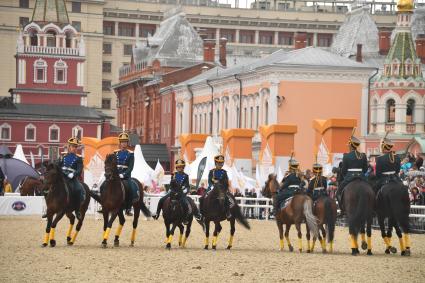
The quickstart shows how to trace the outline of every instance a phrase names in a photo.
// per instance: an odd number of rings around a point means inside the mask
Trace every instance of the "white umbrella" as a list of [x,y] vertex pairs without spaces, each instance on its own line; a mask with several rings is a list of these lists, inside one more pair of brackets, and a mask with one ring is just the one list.
[[29,166],[29,162],[27,160],[23,151],[22,145],[20,144],[18,144],[15,150],[15,152],[13,158],[20,160],[28,164]]

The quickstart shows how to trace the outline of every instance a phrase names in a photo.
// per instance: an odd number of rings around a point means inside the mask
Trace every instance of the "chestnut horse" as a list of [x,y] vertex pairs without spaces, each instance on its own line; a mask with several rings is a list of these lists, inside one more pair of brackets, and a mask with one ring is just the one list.
[[[105,180],[101,187],[100,197],[97,195],[91,192],[92,197],[101,204],[104,221],[102,247],[107,248],[107,243],[112,225],[118,215],[119,221],[119,225],[116,232],[114,242],[114,246],[119,247],[119,238],[125,221],[124,212],[126,200],[129,196],[129,190],[132,188],[127,188],[120,179],[117,167],[117,162],[115,154],[107,154],[105,161]],[[140,198],[132,204],[134,211],[133,228],[131,236],[131,242],[130,246],[133,247],[135,242],[136,230],[138,224],[138,220],[141,210],[146,217],[150,217],[151,215],[149,210],[144,203],[143,200],[144,193],[142,184],[135,179],[131,179],[136,182],[138,186]]]
[[21,196],[41,196],[42,194],[43,183],[41,180],[31,176],[26,176],[25,178],[20,181],[17,190],[19,190]]
[[[329,245],[329,251],[333,253],[333,246],[335,227],[336,220],[337,214],[337,206],[335,200],[326,195],[324,195],[317,199],[314,205],[313,211],[318,220],[319,231],[318,235],[321,245],[323,253],[326,253],[326,238]],[[311,247],[311,251],[313,251],[315,245],[316,237],[313,237],[313,243]],[[324,228],[326,224],[326,229]]]
[[[50,239],[50,246],[52,247],[56,246],[55,235],[55,229],[57,224],[65,214],[70,220],[70,225],[66,236],[67,244],[69,245],[73,245],[84,221],[85,214],[88,208],[90,200],[89,189],[86,184],[82,183],[84,188],[86,197],[79,207],[75,205],[78,201],[72,194],[65,180],[62,172],[57,163],[50,163],[47,167],[45,178],[45,187],[48,192],[46,198],[45,196],[47,207],[47,225],[42,247],[46,247]],[[71,239],[71,234],[73,227],[76,218],[73,213],[78,208],[82,217],[78,221],[75,232]],[[52,217],[56,215],[54,219]]]
[[279,184],[277,180],[277,175],[273,173],[272,173],[268,175],[268,179],[266,182],[265,186],[262,191],[262,195],[268,198],[271,198],[274,205],[276,203],[277,199],[277,193],[279,189]]

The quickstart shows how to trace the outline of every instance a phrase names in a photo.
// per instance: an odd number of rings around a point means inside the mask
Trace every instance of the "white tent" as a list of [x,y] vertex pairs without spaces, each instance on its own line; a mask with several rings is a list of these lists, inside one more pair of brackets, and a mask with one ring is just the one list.
[[87,168],[84,169],[84,181],[91,189],[95,183],[98,187],[103,182],[104,170],[104,161],[98,152],[96,152],[88,163]]
[[20,144],[18,144],[16,148],[15,153],[14,152],[13,158],[20,160],[28,164],[29,166],[29,162],[27,160],[23,151],[22,145]]
[[165,171],[159,161],[159,159],[158,159],[153,173],[152,174],[153,179],[156,183],[158,185],[162,185],[164,180]]
[[280,182],[281,182],[284,177],[282,170],[279,164],[277,171],[277,181]]
[[154,172],[154,171],[147,163],[144,158],[140,145],[136,145],[134,152],[134,165],[133,170],[131,174],[131,177],[135,178],[140,182],[141,182],[149,187],[152,185],[152,176]]
[[197,173],[200,161],[205,157],[207,157],[207,160],[204,172],[203,173],[201,180],[207,180],[209,171],[215,166],[214,161],[214,157],[219,154],[219,150],[215,144],[213,142],[212,137],[207,137],[206,141],[202,150],[198,157],[190,164],[190,172],[189,177],[192,181],[197,179]]

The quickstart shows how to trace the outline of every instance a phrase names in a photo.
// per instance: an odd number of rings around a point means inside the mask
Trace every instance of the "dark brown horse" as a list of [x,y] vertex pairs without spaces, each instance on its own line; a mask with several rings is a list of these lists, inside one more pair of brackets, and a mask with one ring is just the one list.
[[[367,250],[367,255],[372,255],[371,234],[371,229],[375,198],[374,191],[369,183],[361,179],[355,179],[345,186],[343,200],[345,210],[348,220],[349,232],[351,239],[351,245],[352,255],[356,255],[359,254],[358,243],[358,234],[361,233],[362,241],[362,248]],[[367,243],[365,240],[364,228],[366,225]]]
[[[204,197],[201,207],[201,211],[204,216],[205,230],[206,235],[204,249],[208,249],[209,245],[209,234],[210,222],[214,222],[215,226],[213,234],[212,245],[212,249],[216,250],[218,236],[222,229],[220,222],[226,220],[225,205],[226,190],[224,184],[219,182],[214,184],[214,188]],[[230,223],[230,237],[228,243],[227,249],[231,249],[233,243],[233,239],[235,231],[235,222],[236,220],[243,226],[247,229],[251,229],[250,228],[249,224],[245,218],[242,214],[240,208],[236,202],[235,198],[229,195],[232,199],[233,204],[230,209],[231,214]]]
[[[73,245],[80,230],[90,201],[89,193],[89,189],[87,185],[83,183],[86,197],[84,201],[79,208],[75,205],[78,201],[74,199],[70,190],[70,189],[66,183],[62,172],[59,166],[55,163],[50,163],[47,167],[45,178],[45,189],[47,189],[48,193],[46,197],[47,211],[47,225],[43,243],[43,247],[47,246],[50,239],[50,246],[53,247],[56,245],[55,236],[55,229],[57,224],[65,214],[70,220],[70,225],[66,236],[68,245]],[[76,217],[72,213],[77,209],[79,209],[82,218],[78,220],[75,233],[70,237]],[[56,215],[54,219],[52,217]]]
[[[119,221],[119,225],[116,232],[114,242],[114,246],[119,246],[119,238],[125,221],[124,212],[126,200],[129,198],[129,190],[132,188],[127,188],[121,180],[119,174],[117,167],[117,163],[115,154],[110,154],[106,156],[105,163],[105,180],[102,186],[100,198],[98,195],[91,193],[92,197],[101,204],[104,221],[102,247],[107,248],[107,243],[112,225],[118,215]],[[140,196],[138,200],[132,204],[134,211],[133,228],[131,236],[131,242],[130,246],[134,246],[137,224],[138,226],[138,220],[141,210],[146,217],[150,217],[150,212],[143,201],[144,194],[142,184],[136,180],[132,179],[137,183]]]
[[21,196],[38,196],[42,195],[43,182],[41,180],[31,176],[26,176],[26,177],[22,179],[19,183],[17,190],[19,190]]
[[276,203],[277,199],[277,193],[279,189],[279,184],[277,180],[277,175],[273,173],[268,175],[268,179],[266,182],[265,186],[262,191],[262,195],[268,198],[271,198],[274,205]]
[[[335,200],[326,195],[318,198],[314,206],[313,211],[318,220],[319,233],[319,240],[321,244],[323,254],[326,253],[326,237],[329,244],[329,251],[333,253],[333,246],[335,227],[336,220],[337,214],[337,206]],[[313,251],[315,245],[316,237],[313,237],[313,243],[311,247],[311,251]],[[326,229],[324,228],[326,224]]]
[[288,246],[289,250],[293,252],[293,247],[289,239],[289,233],[291,225],[295,224],[298,234],[298,248],[301,253],[302,251],[302,242],[301,223],[306,222],[307,251],[310,252],[310,231],[314,232],[313,233],[314,237],[318,237],[318,233],[317,218],[313,214],[312,208],[313,204],[312,200],[309,196],[305,194],[298,193],[294,195],[294,196],[284,208],[282,208],[276,212],[276,221],[278,228],[279,232],[280,244],[280,250],[284,249],[283,229],[283,225],[286,224],[285,236]]
[[[184,248],[191,231],[191,227],[193,220],[193,213],[190,217],[186,226],[186,232],[183,222],[186,216],[180,202],[179,197],[180,186],[174,178],[170,182],[170,196],[164,201],[163,208],[163,214],[164,224],[166,228],[166,248],[170,249],[171,245],[172,239],[174,235],[175,228],[178,227],[180,231],[179,239],[178,243],[180,247]],[[197,208],[193,200],[189,198],[189,202],[191,206],[192,211],[196,210]],[[184,231],[185,231],[185,235],[183,236]]]

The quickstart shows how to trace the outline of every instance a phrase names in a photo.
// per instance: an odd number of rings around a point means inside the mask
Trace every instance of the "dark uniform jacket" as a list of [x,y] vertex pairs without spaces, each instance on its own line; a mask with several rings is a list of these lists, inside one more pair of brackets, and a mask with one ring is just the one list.
[[182,172],[175,172],[173,176],[173,177],[177,182],[182,191],[186,189],[188,193],[190,189],[189,178],[189,177],[186,173]]
[[219,181],[220,182],[225,185],[225,188],[228,189],[228,183],[229,179],[227,173],[227,171],[223,169],[219,169],[213,168],[215,169],[211,169],[208,176],[208,185],[210,189],[212,189],[214,185],[215,182],[213,180]]
[[63,173],[67,178],[68,174],[73,173],[74,175],[73,179],[79,178],[81,175],[83,168],[83,160],[81,156],[77,154],[71,153],[62,153],[62,154],[59,161],[59,165],[61,168]]
[[[341,172],[344,179],[348,177],[364,175],[367,171],[368,167],[368,164],[366,156],[364,153],[359,153],[354,150],[348,153],[344,153],[343,157],[342,166],[342,172]],[[350,169],[361,169],[361,171],[350,171]]]
[[301,182],[301,180],[294,171],[287,176],[282,179],[282,184],[283,182],[282,189],[287,189],[290,187],[288,186],[296,185],[301,187],[302,180]]
[[[308,194],[312,196],[315,201],[319,196],[327,194],[326,193],[327,185],[327,181],[326,177],[322,176],[315,176],[314,178],[310,179],[308,187]],[[313,190],[316,188],[320,188],[321,187],[324,189],[320,190]]]
[[[398,182],[400,182],[400,180],[398,176],[399,172],[400,172],[401,162],[400,158],[392,153],[386,153],[376,158],[376,169],[377,185],[376,189],[378,190],[380,189],[382,185],[391,180]],[[393,172],[395,173],[389,175],[387,174],[383,174],[386,172]]]
[[117,150],[114,152],[116,156],[117,160],[117,165],[119,174],[123,174],[124,178],[122,179],[128,179],[131,177],[131,173],[133,169],[134,163],[134,153],[126,149],[121,149],[123,150]]

